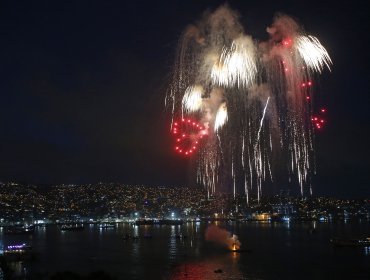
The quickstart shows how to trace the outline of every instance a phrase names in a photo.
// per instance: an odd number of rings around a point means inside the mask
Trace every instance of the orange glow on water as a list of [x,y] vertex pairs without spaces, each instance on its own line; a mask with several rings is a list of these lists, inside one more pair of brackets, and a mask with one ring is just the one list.
[[232,251],[236,251],[240,249],[240,246],[236,245],[238,244],[233,243],[231,246],[230,250]]

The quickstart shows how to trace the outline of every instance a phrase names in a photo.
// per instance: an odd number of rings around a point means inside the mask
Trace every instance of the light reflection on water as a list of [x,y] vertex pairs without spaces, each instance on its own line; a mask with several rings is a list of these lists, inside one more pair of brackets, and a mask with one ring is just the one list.
[[168,249],[169,247],[169,254],[168,252],[170,262],[172,263],[176,260],[177,248],[177,239],[176,241],[177,230],[175,225],[171,225],[170,228],[170,235]]
[[364,248],[364,253],[366,256],[370,256],[370,246]]
[[195,262],[189,261],[185,261],[179,266],[174,269],[168,280],[188,280],[192,279],[196,280],[203,279],[211,280],[228,279],[236,279],[240,280],[242,279],[246,279],[239,270],[238,265],[239,257],[239,253],[231,252],[226,254],[221,254],[221,256],[213,256],[203,260]]

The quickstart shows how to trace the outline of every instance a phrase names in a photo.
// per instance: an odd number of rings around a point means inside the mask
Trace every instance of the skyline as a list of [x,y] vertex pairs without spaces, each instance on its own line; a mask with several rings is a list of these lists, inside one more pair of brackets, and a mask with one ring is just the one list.
[[[163,1],[159,3],[103,3],[99,1],[81,2],[72,7],[64,3],[3,3],[0,12],[0,30],[3,40],[1,47],[0,124],[0,181],[20,181],[35,184],[114,182],[161,185],[185,185],[192,183],[191,164],[172,151],[169,118],[164,112],[164,97],[169,84],[178,40],[188,24],[196,22],[207,9],[214,10],[225,1],[192,1],[185,3],[178,1]],[[279,4],[262,1],[256,4],[229,1],[229,6],[239,12],[245,29],[260,41],[268,37],[264,29],[271,24],[274,13],[281,11],[296,18],[308,32],[318,37],[328,50],[333,62],[332,71],[323,73],[317,80],[315,107],[325,106],[327,110],[327,126],[316,134],[316,156],[317,174],[314,179],[314,194],[350,197],[369,197],[370,166],[365,156],[369,153],[369,124],[367,71],[365,62],[370,60],[362,39],[368,25],[364,7],[341,3],[333,8],[329,3],[313,2],[308,9],[302,4],[288,2]]]

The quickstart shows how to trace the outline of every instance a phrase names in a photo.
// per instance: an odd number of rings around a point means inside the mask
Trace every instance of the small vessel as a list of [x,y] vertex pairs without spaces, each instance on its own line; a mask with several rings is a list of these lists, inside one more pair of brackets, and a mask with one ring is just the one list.
[[363,247],[370,246],[370,237],[357,239],[347,239],[335,237],[330,239],[330,243],[331,243],[336,246],[341,247],[345,246],[356,247],[361,246]]
[[25,243],[21,244],[16,244],[5,246],[3,253],[4,256],[7,261],[20,261],[32,258],[34,255],[33,248]]
[[79,223],[74,223],[76,224],[63,224],[60,229],[62,230],[60,231],[79,231],[84,229],[84,225]]
[[115,228],[116,226],[116,224],[114,223],[100,223],[99,226],[100,229],[102,229]]
[[5,228],[4,233],[5,234],[30,234],[34,233],[34,226],[32,225],[22,225],[20,226],[13,226]]
[[135,221],[135,225],[182,225],[184,221],[180,219],[140,219]]
[[238,246],[236,243],[235,243],[234,242],[230,248],[229,247],[229,251],[230,251],[234,253],[239,253],[248,252],[251,250],[247,249],[241,249],[239,244]]

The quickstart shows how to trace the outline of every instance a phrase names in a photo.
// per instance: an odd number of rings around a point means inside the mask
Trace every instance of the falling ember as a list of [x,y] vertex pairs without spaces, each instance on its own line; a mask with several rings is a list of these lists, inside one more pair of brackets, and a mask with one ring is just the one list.
[[323,128],[326,122],[326,120],[324,118],[324,114],[326,113],[326,109],[325,108],[321,108],[320,111],[320,113],[312,117],[311,120],[315,128],[319,130]]

